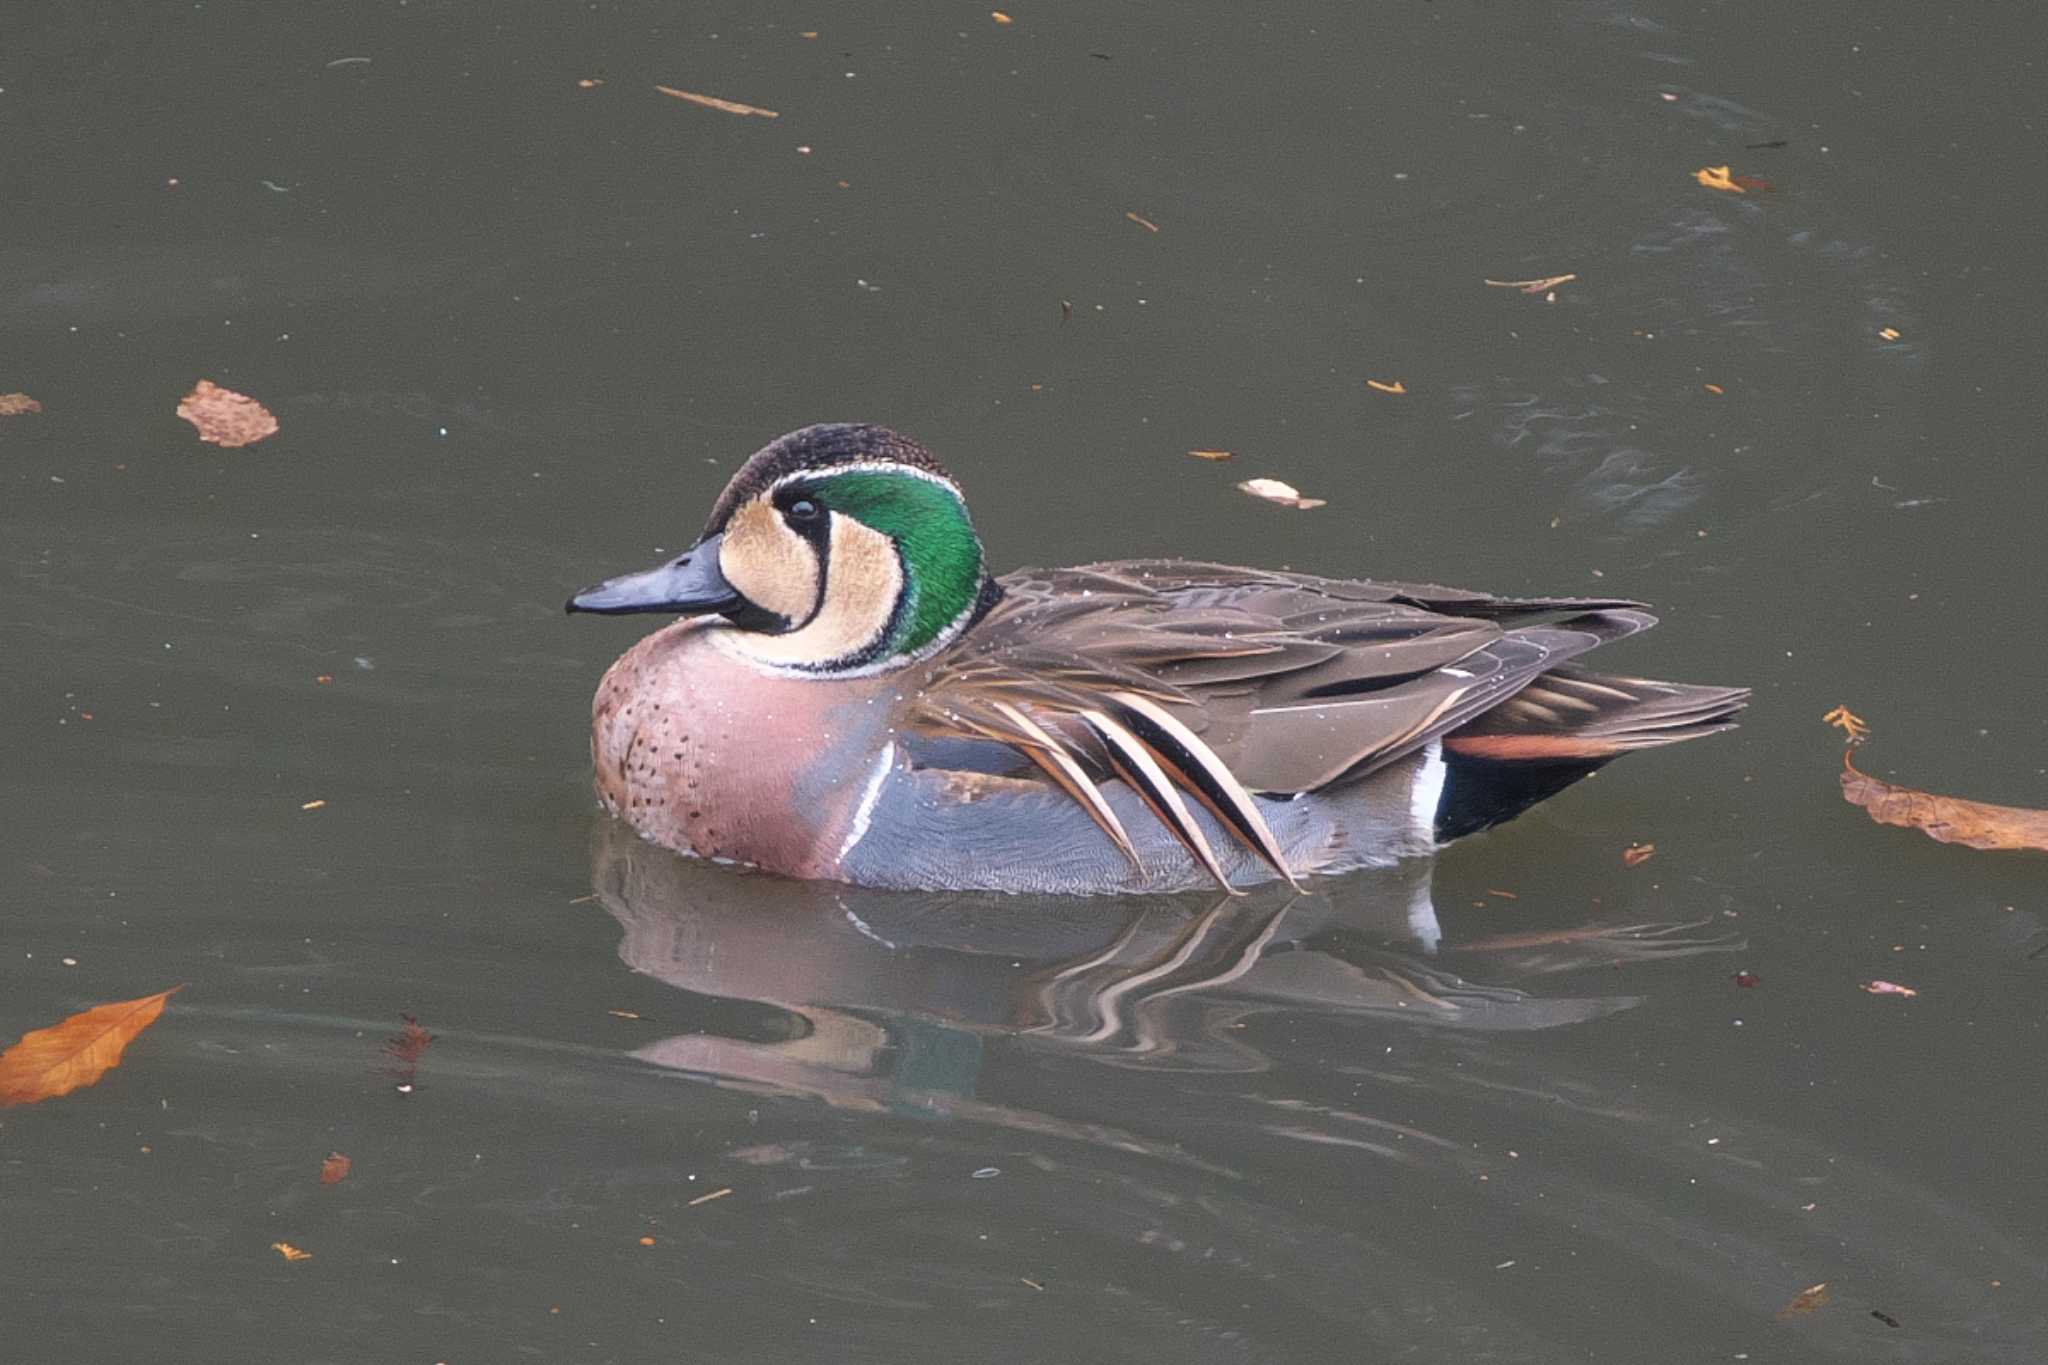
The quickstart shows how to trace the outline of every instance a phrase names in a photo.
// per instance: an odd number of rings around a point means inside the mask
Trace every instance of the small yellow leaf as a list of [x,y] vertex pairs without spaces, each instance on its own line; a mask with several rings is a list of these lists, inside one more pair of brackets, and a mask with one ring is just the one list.
[[1006,26],[1014,23],[1013,18],[1005,12],[999,11],[991,11],[991,18],[996,24]]
[[1746,192],[1742,186],[1734,182],[1731,165],[1701,168],[1695,172],[1695,178],[1700,185],[1725,192],[1741,194]]
[[314,1255],[287,1242],[279,1241],[271,1244],[271,1249],[277,1251],[289,1264],[312,1259]]
[[1717,384],[1707,383],[1702,386],[1707,391],[1717,395],[1721,395],[1725,394],[1725,389]]
[[1366,382],[1369,387],[1377,391],[1393,395],[1406,395],[1408,391],[1404,383],[1398,379],[1390,382],[1385,382],[1369,378]]

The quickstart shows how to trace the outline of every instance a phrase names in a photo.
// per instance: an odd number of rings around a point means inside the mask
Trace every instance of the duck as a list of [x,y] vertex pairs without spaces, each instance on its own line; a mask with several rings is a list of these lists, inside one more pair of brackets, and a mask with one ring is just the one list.
[[898,890],[1103,895],[1247,890],[1418,859],[1510,819],[1624,754],[1729,730],[1749,691],[1592,672],[1578,658],[1657,624],[1642,602],[1602,597],[1529,597],[1170,559],[1128,560],[992,574],[958,480],[919,442],[880,425],[829,422],[789,432],[756,451],[729,480],[693,545],[652,568],[607,579],[570,597],[568,612],[677,617],[627,649],[602,676],[591,705],[593,782],[602,807],[653,844],[790,877]]

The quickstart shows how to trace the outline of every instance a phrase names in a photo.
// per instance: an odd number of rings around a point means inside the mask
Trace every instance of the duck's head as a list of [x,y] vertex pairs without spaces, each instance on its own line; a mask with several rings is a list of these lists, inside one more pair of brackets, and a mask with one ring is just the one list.
[[875,673],[931,656],[979,619],[1000,597],[957,484],[927,449],[886,427],[823,423],[791,432],[755,453],[725,486],[695,546],[655,568],[606,580],[571,597],[567,610],[610,614],[642,612],[724,616],[722,642],[776,671],[832,676]]

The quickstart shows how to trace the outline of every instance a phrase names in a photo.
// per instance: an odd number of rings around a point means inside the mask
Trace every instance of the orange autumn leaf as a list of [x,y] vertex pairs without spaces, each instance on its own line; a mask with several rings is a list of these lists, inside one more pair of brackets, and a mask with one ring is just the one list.
[[1828,1303],[1831,1297],[1828,1284],[1823,1282],[1809,1287],[1797,1295],[1776,1313],[1776,1317],[1781,1321],[1808,1314]]
[[254,398],[219,386],[202,378],[190,394],[181,399],[175,414],[194,425],[201,440],[230,448],[253,444],[277,433],[279,424],[275,416]]
[[1368,387],[1380,392],[1392,395],[1404,395],[1408,393],[1405,383],[1399,379],[1389,382],[1368,378],[1366,382]]
[[1731,172],[1731,166],[1725,165],[1701,168],[1694,173],[1696,181],[1702,186],[1726,192],[1740,194],[1746,192],[1743,186],[1737,183]]
[[779,112],[658,84],[654,87],[665,95],[709,108],[738,115],[775,119],[780,117]]
[[271,1249],[278,1252],[289,1263],[294,1263],[312,1259],[313,1253],[305,1251],[287,1242],[279,1241],[271,1244]]
[[320,1174],[321,1183],[329,1185],[338,1183],[348,1177],[352,1168],[352,1160],[344,1154],[335,1152],[323,1161]]
[[2026,850],[2048,852],[2048,810],[1995,805],[1957,797],[1937,795],[1891,784],[1859,772],[1845,751],[1841,782],[1844,799],[1867,810],[1873,822],[1918,829],[1935,840],[1984,850],[2005,851]]
[[127,1047],[159,1017],[170,997],[183,985],[150,996],[96,1006],[71,1016],[55,1025],[29,1033],[0,1056],[0,1107],[44,1101],[96,1083],[108,1071],[118,1066]]

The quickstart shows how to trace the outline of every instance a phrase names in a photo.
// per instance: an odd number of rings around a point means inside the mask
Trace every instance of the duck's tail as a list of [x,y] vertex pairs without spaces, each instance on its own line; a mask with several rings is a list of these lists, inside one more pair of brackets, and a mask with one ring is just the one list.
[[1689,685],[1594,673],[1566,665],[1544,673],[1515,696],[1444,737],[1441,745],[1447,772],[1436,818],[1437,839],[1446,841],[1500,824],[1627,752],[1666,745],[1732,728],[1734,715],[1749,701],[1749,689]]

